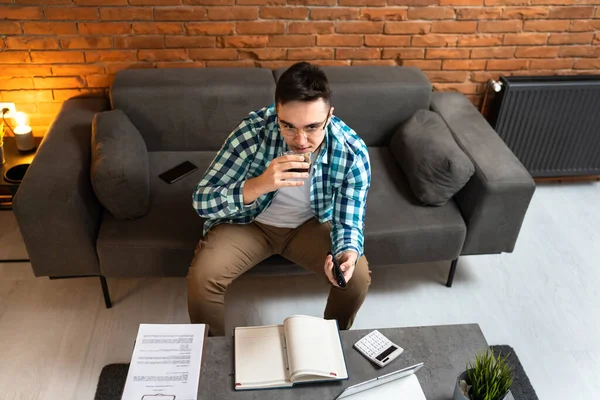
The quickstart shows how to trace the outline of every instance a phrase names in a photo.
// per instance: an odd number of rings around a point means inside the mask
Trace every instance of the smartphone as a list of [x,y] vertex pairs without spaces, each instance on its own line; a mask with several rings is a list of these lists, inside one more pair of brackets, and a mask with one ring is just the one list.
[[332,256],[332,261],[334,265],[332,270],[334,278],[338,284],[340,288],[344,288],[346,287],[346,283],[345,278],[338,263],[336,259],[331,252],[327,252],[329,253],[327,254]]
[[192,162],[186,161],[159,175],[159,178],[170,184],[171,184],[179,180],[193,172],[198,169]]

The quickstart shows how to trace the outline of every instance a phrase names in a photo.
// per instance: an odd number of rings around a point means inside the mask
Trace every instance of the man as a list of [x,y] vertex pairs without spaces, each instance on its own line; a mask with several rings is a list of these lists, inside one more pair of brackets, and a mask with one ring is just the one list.
[[[340,329],[349,329],[366,296],[370,281],[370,272],[363,251],[363,229],[367,194],[370,184],[369,156],[365,144],[347,125],[334,115],[330,102],[331,94],[327,78],[321,68],[302,61],[290,67],[281,77],[276,86],[276,104],[251,113],[228,138],[193,193],[193,205],[199,215],[207,219],[204,228],[204,238],[199,243],[187,277],[189,314],[192,323],[207,323],[212,335],[224,335],[224,298],[227,287],[237,277],[273,254],[279,254],[293,262],[327,278],[332,285],[324,315],[325,319],[337,319]],[[340,288],[333,277],[333,263],[329,251],[337,258],[347,284],[345,288]],[[312,153],[310,165],[303,155],[281,155],[289,150],[298,153]]]

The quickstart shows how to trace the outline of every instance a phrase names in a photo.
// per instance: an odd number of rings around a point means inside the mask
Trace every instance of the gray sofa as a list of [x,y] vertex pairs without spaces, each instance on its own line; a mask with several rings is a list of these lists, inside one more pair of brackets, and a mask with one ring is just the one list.
[[[104,277],[185,276],[202,231],[203,221],[191,207],[191,192],[226,137],[249,112],[273,103],[276,79],[284,72],[264,69],[215,69],[178,69],[126,70],[118,74],[110,91],[110,98],[77,98],[66,101],[43,141],[14,200],[14,210],[36,275],[55,278],[101,276],[108,307],[110,302]],[[457,259],[461,255],[512,252],[535,187],[531,176],[463,94],[433,92],[430,83],[420,70],[407,67],[325,67],[332,89],[335,113],[359,134],[369,147],[372,169],[372,184],[368,197],[365,227],[365,251],[371,266],[452,260],[447,286],[451,285]],[[144,217],[132,220],[116,220],[97,200],[90,182],[91,124],[95,114],[112,108],[123,110],[143,136],[149,154],[151,191],[150,210]],[[430,109],[440,114],[459,145],[473,162],[476,172],[462,190],[441,208],[419,205],[387,146],[395,129],[419,109]],[[159,180],[158,174],[186,160],[200,166],[195,173],[171,185]],[[271,257],[249,273],[288,273],[300,269],[279,257]]]

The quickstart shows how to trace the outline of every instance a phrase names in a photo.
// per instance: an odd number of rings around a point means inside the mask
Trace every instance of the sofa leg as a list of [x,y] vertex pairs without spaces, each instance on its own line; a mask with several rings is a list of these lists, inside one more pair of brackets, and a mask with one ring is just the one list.
[[92,275],[82,275],[78,276],[61,276],[55,277],[51,276],[48,278],[52,280],[61,279],[71,279],[76,278],[95,277],[99,277],[101,285],[105,303],[106,308],[111,308],[112,304],[111,300],[106,279],[104,276]]
[[110,296],[106,279],[104,276],[99,276],[100,280],[104,298],[106,308],[109,309],[112,307]]
[[447,281],[446,286],[450,288],[452,285],[457,264],[458,260],[458,258],[452,261],[450,270]]

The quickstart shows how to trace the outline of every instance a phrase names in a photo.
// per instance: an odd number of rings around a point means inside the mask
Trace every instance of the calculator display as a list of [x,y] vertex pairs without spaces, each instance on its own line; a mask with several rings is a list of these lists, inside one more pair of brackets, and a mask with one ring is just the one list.
[[379,361],[381,361],[396,350],[397,348],[398,347],[391,345],[393,346],[391,346],[375,358]]

